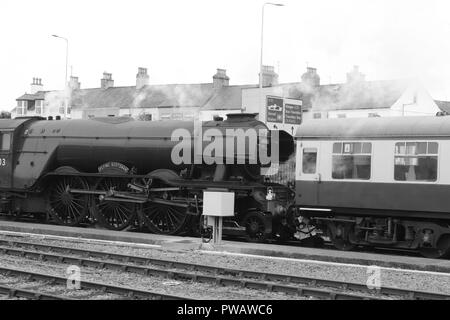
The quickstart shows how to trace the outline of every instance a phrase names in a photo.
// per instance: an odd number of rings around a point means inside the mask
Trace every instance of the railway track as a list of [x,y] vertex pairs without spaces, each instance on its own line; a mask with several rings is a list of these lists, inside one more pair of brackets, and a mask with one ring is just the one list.
[[370,289],[364,284],[307,277],[294,276],[262,272],[251,271],[195,264],[183,262],[120,254],[100,251],[96,251],[52,245],[34,243],[12,240],[0,239],[0,253],[30,258],[89,267],[104,268],[136,273],[146,276],[154,276],[177,280],[192,281],[202,283],[210,283],[225,286],[232,286],[277,292],[282,292],[287,294],[311,297],[322,299],[345,300],[378,299],[401,298],[405,299],[442,300],[450,299],[449,295],[421,291],[417,291],[386,287],[381,287],[377,289]]
[[63,296],[50,294],[42,292],[15,287],[0,285],[0,296],[6,296],[10,298],[22,298],[30,300],[68,300],[71,299]]
[[[104,283],[83,280],[80,283],[80,290],[92,290],[96,292],[83,296],[78,296],[78,298],[86,299],[96,295],[107,293],[113,294],[128,299],[170,300],[190,300],[189,298],[143,290],[134,289],[129,287],[112,285]],[[51,285],[67,286],[67,278],[54,275],[33,272],[14,268],[0,267],[0,274],[10,278],[11,276],[24,278],[26,282],[35,281],[47,282]],[[43,293],[39,293],[20,289],[5,287],[4,292],[6,292],[10,295],[28,298],[55,299],[60,300],[69,298],[59,295],[51,295]]]

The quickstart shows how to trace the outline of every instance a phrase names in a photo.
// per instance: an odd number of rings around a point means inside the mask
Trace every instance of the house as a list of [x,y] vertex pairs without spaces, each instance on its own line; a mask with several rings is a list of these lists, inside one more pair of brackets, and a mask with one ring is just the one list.
[[12,117],[28,115],[42,115],[46,93],[43,89],[42,79],[38,78],[34,78],[30,89],[30,93],[25,93],[21,96],[16,99],[17,103],[16,107],[12,111]]
[[138,68],[135,85],[116,87],[111,73],[104,72],[98,88],[82,89],[78,77],[71,76],[68,84],[64,90],[44,91],[41,78],[34,78],[30,92],[17,98],[17,106],[12,113],[12,117],[23,116],[39,116],[57,118],[83,119],[102,116],[130,116],[143,120],[187,120],[198,119],[203,121],[225,116],[230,113],[257,113],[259,119],[272,129],[278,129],[293,134],[301,123],[308,120],[326,118],[396,116],[408,116],[450,114],[450,102],[434,100],[422,85],[416,82],[404,80],[367,81],[357,66],[347,74],[347,81],[343,83],[323,85],[316,68],[308,67],[301,77],[301,81],[288,83],[279,83],[277,74],[272,66],[262,66],[262,85],[229,85],[230,80],[225,69],[218,69],[212,78],[212,82],[192,84],[167,84],[159,85],[149,84],[149,76],[146,68]]
[[316,89],[312,99],[312,119],[323,118],[367,117],[390,116],[414,116],[435,115],[442,110],[424,87],[416,81],[404,79],[398,80],[366,81],[364,75],[360,73],[358,67],[354,67],[353,71],[347,74],[347,82],[340,84],[331,84],[319,86]]
[[104,72],[100,82],[100,87],[94,88],[82,89],[78,78],[72,76],[65,90],[45,91],[41,88],[37,93],[40,99],[44,101],[44,106],[38,113],[29,107],[24,111],[22,105],[30,105],[34,102],[28,102],[24,99],[38,99],[34,95],[26,94],[16,100],[26,101],[18,103],[22,109],[16,108],[13,113],[13,117],[25,115],[36,115],[76,119],[84,119],[93,117],[112,116],[130,116],[144,120],[163,120],[167,119],[180,120],[188,120],[211,117],[216,114],[216,110],[227,110],[226,113],[233,112],[240,112],[242,104],[241,99],[241,89],[249,86],[230,86],[228,77],[225,69],[218,69],[210,83],[149,85],[149,76],[146,68],[139,68],[136,77],[136,85],[116,87],[111,73]]
[[[444,111],[450,112],[450,102],[442,101],[435,101],[420,83],[409,80],[395,80],[367,81],[357,66],[347,74],[347,81],[343,83],[322,85],[316,68],[308,67],[299,82],[277,84],[275,80],[269,85],[262,88],[244,88],[242,97],[243,111],[248,112],[258,112],[261,121],[265,121],[270,128],[280,128],[289,132],[295,132],[299,122],[286,121],[286,115],[287,111],[291,112],[291,120],[293,111],[286,108],[286,104],[295,101],[301,101],[301,115],[296,118],[300,121],[305,121],[313,119],[330,118],[394,116],[408,116],[435,115]],[[280,100],[280,116],[276,122],[268,116],[267,110],[274,100]]]

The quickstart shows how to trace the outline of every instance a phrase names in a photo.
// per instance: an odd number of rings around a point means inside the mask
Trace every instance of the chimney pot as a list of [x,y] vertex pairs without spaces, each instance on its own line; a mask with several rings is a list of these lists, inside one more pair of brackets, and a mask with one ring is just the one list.
[[365,75],[359,71],[359,66],[355,65],[354,67],[353,65],[353,69],[351,72],[347,73],[347,83],[356,83],[365,81]]
[[114,80],[112,78],[112,74],[105,71],[103,74],[103,78],[101,80],[101,88],[103,89],[107,89],[114,86]]
[[43,87],[42,83],[41,78],[34,77],[33,80],[32,84],[31,85],[31,89],[30,87],[31,94],[34,94],[38,92],[39,91],[43,91]]
[[264,87],[268,87],[273,86],[278,84],[278,75],[275,71],[275,70],[274,66],[270,66],[264,65],[262,67],[262,86]]
[[147,68],[139,67],[138,70],[138,72],[136,76],[136,90],[138,90],[148,85],[149,81],[149,77],[147,73]]
[[226,69],[222,69],[218,68],[216,69],[216,73],[213,77],[213,87],[216,89],[220,88],[224,86],[228,86],[230,78],[226,75]]
[[75,76],[70,76],[69,86],[71,90],[78,90],[80,89],[80,85],[79,78]]
[[320,77],[317,73],[317,68],[311,67],[307,67],[307,70],[301,77],[302,82],[306,84],[308,86],[313,87],[320,86]]

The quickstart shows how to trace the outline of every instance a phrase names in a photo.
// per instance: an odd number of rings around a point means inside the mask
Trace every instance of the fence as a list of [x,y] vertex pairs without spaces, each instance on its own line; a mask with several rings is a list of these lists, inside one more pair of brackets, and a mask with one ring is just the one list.
[[296,166],[295,155],[288,160],[286,162],[279,165],[278,170],[275,174],[269,174],[271,173],[266,174],[265,178],[271,182],[275,183],[279,183],[285,185],[293,185],[295,182],[295,170]]

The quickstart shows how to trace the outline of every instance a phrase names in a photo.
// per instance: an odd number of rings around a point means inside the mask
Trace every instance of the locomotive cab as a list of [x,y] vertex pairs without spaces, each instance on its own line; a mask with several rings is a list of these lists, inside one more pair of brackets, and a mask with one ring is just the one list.
[[14,188],[13,181],[13,173],[17,159],[15,159],[16,150],[20,141],[20,136],[25,125],[33,121],[42,119],[38,117],[25,117],[21,118],[2,120],[0,124],[0,188]]

